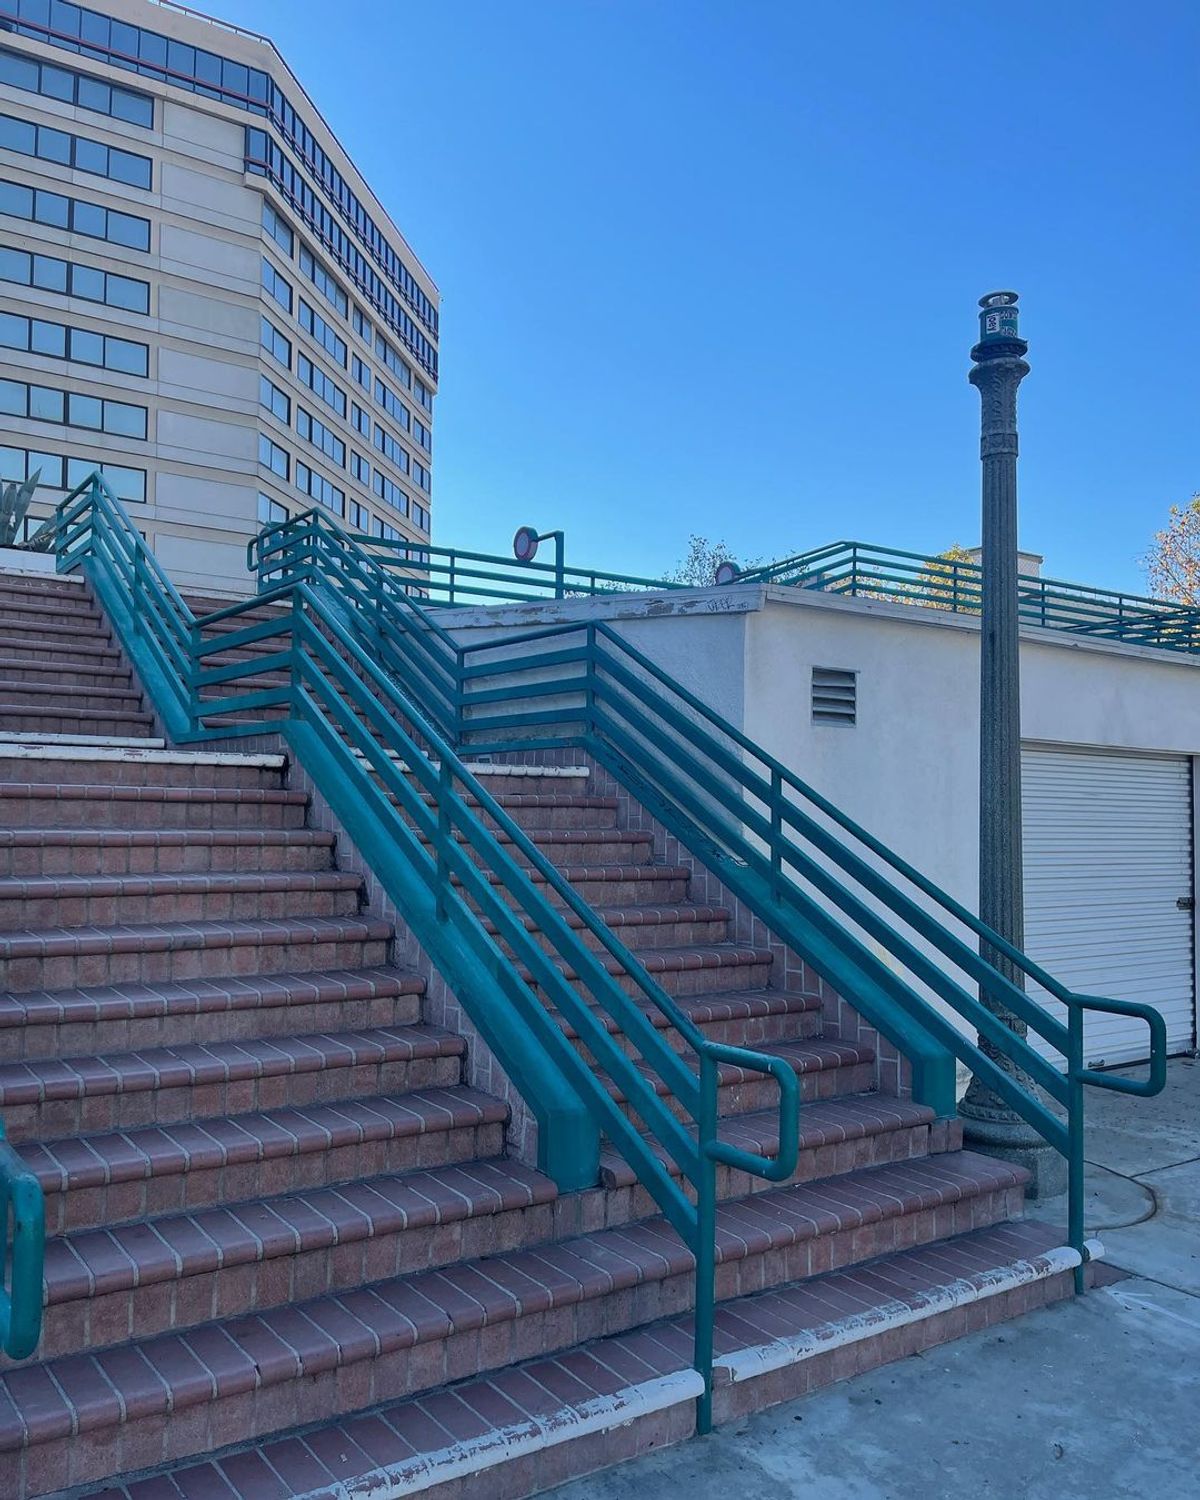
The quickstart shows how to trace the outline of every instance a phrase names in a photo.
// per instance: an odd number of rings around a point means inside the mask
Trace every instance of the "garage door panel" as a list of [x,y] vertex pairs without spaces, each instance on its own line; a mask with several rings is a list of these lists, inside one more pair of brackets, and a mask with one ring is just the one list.
[[[1188,1050],[1194,1042],[1193,913],[1177,904],[1193,892],[1191,763],[1184,757],[1159,757],[1027,748],[1023,753],[1026,949],[1033,958],[1069,988],[1152,1004],[1164,1014],[1172,1051]],[[1134,1019],[1092,1015],[1085,1025],[1085,1054],[1090,1064],[1130,1061],[1147,1055],[1147,1027]],[[1032,985],[1029,992],[1062,1020],[1063,1008]],[[1058,1056],[1039,1037],[1030,1038],[1045,1056]]]

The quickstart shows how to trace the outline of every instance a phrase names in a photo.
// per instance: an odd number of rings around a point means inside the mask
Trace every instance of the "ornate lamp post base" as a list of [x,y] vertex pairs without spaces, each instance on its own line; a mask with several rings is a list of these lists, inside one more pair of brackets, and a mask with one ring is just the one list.
[[964,1142],[969,1148],[1024,1168],[1032,1174],[1026,1192],[1030,1200],[1045,1200],[1064,1194],[1067,1189],[1067,1160],[990,1090],[976,1085],[974,1080],[958,1109],[964,1128]]

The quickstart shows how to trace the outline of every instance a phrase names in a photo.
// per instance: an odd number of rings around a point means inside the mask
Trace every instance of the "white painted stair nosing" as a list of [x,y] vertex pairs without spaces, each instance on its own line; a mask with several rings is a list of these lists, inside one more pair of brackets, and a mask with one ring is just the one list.
[[47,743],[35,736],[30,743],[11,737],[0,738],[0,759],[39,761],[71,761],[86,760],[101,763],[132,763],[158,765],[193,765],[199,767],[232,766],[246,768],[282,770],[286,758],[278,754],[246,754],[200,750],[194,751],[167,749],[163,740],[140,741],[63,739]]

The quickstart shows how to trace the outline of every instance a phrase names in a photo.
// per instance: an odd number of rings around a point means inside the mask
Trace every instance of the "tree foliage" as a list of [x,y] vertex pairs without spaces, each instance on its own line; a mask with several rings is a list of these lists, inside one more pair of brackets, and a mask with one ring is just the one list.
[[721,563],[729,561],[741,570],[760,566],[763,560],[756,558],[739,558],[727,542],[722,540],[711,542],[707,537],[691,534],[687,552],[675,568],[666,575],[669,581],[693,587],[707,587],[713,585],[717,568]]
[[1200,491],[1186,505],[1171,505],[1167,525],[1156,533],[1151,549],[1144,560],[1152,593],[1156,597],[1183,605],[1200,605]]

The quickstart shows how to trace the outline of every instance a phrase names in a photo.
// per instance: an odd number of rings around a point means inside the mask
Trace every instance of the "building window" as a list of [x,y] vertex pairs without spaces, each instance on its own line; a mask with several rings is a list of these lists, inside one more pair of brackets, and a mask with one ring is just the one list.
[[412,417],[408,407],[382,380],[375,378],[375,399],[406,432],[410,430]]
[[72,457],[34,450],[4,446],[0,448],[0,479],[23,481],[40,471],[39,487],[59,491],[71,489],[81,483],[96,469],[100,469],[116,495],[125,502],[144,503],[146,496],[146,471],[110,463],[106,458]]
[[259,463],[286,480],[289,476],[290,468],[290,456],[286,449],[277,444],[266,433],[259,433]]
[[290,369],[291,361],[291,342],[264,316],[261,320],[261,331],[260,338],[262,346],[273,358],[285,368]]
[[258,495],[257,508],[257,517],[260,525],[272,525],[288,521],[289,513],[286,507],[281,503],[260,491]]
[[419,445],[428,452],[431,450],[431,431],[419,419],[413,418],[412,435]]
[[144,189],[151,188],[152,163],[150,158],[48,126],[0,114],[0,147],[29,156]]
[[48,63],[40,63],[37,59],[0,48],[0,83],[35,93],[147,128],[153,127],[153,100],[147,95]]
[[377,422],[374,427],[374,444],[396,468],[407,475],[410,468],[410,457],[408,453],[396,439]]
[[30,318],[8,313],[0,313],[0,346],[47,357],[72,361],[145,378],[148,374],[148,345],[137,342],[36,318]]
[[369,413],[356,404],[352,404],[351,413],[351,422],[353,426],[360,434],[369,439],[371,434],[371,419]]
[[427,533],[430,529],[430,514],[427,509],[414,501],[412,508],[412,518],[417,528]]
[[407,516],[409,512],[409,498],[406,492],[377,469],[374,476],[374,490],[377,496],[403,515]]
[[371,322],[361,309],[355,306],[353,313],[353,327],[356,335],[370,347],[372,342],[373,332],[373,327]]
[[376,334],[375,349],[378,356],[405,389],[411,389],[413,384],[413,375],[409,366],[382,335]]
[[262,284],[265,291],[285,311],[290,315],[293,304],[293,290],[291,285],[265,256],[263,257],[261,274]]
[[420,403],[428,412],[432,413],[433,403],[433,397],[431,391],[418,378],[414,385],[414,393]]
[[59,258],[0,245],[0,280],[72,296],[142,314],[149,312],[149,284],[144,281]]
[[299,264],[304,273],[332,307],[344,318],[348,316],[348,299],[346,293],[321,265],[307,248],[302,245],[299,252]]
[[260,404],[268,410],[284,424],[290,426],[291,414],[291,404],[289,396],[265,376],[260,376]]
[[431,475],[429,469],[418,461],[413,460],[411,468],[412,477],[415,481],[424,491],[429,492],[431,488]]
[[350,458],[350,470],[353,477],[367,489],[371,487],[371,476],[372,472],[370,463],[360,454],[351,449]]
[[265,230],[289,259],[292,257],[294,240],[292,229],[265,198],[262,205],[262,223]]
[[86,201],[0,179],[0,213],[145,252],[150,247],[150,223],[148,219],[106,208]]
[[368,509],[358,501],[350,499],[348,503],[348,522],[351,527],[361,533],[369,534],[371,525],[371,515]]
[[346,413],[346,394],[336,382],[317,366],[302,352],[297,353],[297,376],[305,384],[326,404],[344,419]]
[[347,364],[347,344],[336,332],[302,297],[299,301],[298,321],[303,329],[319,344],[344,368]]
[[345,516],[345,493],[330,481],[304,463],[298,460],[296,464],[296,488],[340,516]]
[[371,373],[369,367],[355,354],[352,358],[352,371],[353,377],[358,384],[369,392],[371,388]]
[[83,428],[142,441],[147,437],[147,408],[131,404],[25,382],[0,379],[0,413],[18,418]]
[[319,449],[340,467],[344,468],[346,451],[344,442],[318,419],[312,416],[305,408],[297,406],[297,431],[301,437]]

